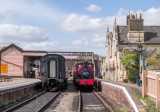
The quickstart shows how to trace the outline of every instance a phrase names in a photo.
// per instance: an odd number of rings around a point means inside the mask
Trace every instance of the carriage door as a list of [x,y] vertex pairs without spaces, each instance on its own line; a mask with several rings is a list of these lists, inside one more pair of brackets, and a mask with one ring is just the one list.
[[56,60],[50,60],[50,78],[55,78],[56,76],[56,69],[57,71],[56,66]]

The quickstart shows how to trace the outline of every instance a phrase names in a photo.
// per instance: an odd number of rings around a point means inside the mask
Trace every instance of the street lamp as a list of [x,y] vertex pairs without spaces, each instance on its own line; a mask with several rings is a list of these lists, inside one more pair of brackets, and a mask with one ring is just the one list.
[[139,73],[143,72],[142,71],[143,63],[143,59],[142,52],[143,48],[142,44],[139,43],[138,46],[138,51],[140,56],[139,57]]
[[140,78],[142,71],[142,67],[144,66],[143,63],[143,55],[142,57],[143,53],[142,55],[143,47],[142,45],[139,41],[139,44],[137,46],[137,51],[139,55],[139,73],[136,77],[136,81],[139,87],[140,85],[141,87],[141,82]]

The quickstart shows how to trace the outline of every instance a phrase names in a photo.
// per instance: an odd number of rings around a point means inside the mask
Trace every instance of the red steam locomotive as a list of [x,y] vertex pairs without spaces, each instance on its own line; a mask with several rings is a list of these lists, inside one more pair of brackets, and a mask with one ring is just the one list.
[[73,67],[73,81],[76,86],[82,88],[88,88],[93,89],[94,85],[94,65],[91,63],[86,62],[82,63],[78,63],[74,66]]

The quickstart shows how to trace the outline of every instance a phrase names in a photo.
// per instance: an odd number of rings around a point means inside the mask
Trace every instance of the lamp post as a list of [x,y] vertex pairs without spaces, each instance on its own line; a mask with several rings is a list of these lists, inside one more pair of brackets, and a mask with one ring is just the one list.
[[137,86],[141,86],[140,75],[141,77],[143,63],[143,58],[142,54],[143,48],[142,43],[141,45],[140,41],[137,47],[137,51],[139,55],[139,73],[136,77],[136,83],[139,85]]
[[142,71],[143,64],[143,60],[142,56],[143,58],[142,53],[143,48],[142,44],[139,43],[138,46],[138,51],[140,56],[139,57],[139,73],[143,72]]

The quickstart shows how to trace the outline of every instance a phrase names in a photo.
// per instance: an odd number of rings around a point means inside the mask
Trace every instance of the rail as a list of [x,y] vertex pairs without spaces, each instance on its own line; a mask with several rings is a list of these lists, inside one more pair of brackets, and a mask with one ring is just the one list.
[[56,98],[60,95],[61,91],[59,91],[56,95],[56,96],[51,99],[44,105],[38,110],[35,112],[41,112],[45,110]]
[[[107,111],[110,112],[114,112],[112,108],[103,100],[99,94],[94,91],[93,92],[94,94],[97,98],[102,104]],[[83,110],[83,100],[81,91],[79,91],[79,103],[78,112],[82,112]]]
[[32,101],[38,97],[45,93],[45,91],[40,92],[42,93],[37,94],[30,98],[12,107],[8,109],[3,111],[4,112],[11,112],[23,106]]
[[105,108],[110,112],[114,112],[110,106],[98,95],[94,90],[93,92],[97,98],[101,101]]
[[82,96],[80,90],[79,92],[79,101],[78,112],[82,112]]

